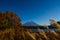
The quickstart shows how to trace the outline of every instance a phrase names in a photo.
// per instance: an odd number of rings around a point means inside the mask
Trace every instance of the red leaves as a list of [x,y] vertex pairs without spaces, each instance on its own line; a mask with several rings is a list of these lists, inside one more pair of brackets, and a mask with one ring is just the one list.
[[9,16],[10,15],[10,11],[6,11],[6,16]]
[[11,12],[11,17],[15,17],[17,15],[13,12]]
[[3,14],[1,10],[0,12],[0,18],[4,17],[3,16]]

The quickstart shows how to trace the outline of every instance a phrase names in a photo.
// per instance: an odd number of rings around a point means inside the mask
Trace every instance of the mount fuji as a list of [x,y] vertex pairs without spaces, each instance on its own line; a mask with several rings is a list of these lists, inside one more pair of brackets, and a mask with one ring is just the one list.
[[27,21],[27,22],[22,25],[25,26],[38,26],[40,25],[32,21]]

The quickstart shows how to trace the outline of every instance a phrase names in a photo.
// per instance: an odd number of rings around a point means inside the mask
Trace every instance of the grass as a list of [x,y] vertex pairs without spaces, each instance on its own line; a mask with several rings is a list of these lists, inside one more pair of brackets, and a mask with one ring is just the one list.
[[26,31],[18,29],[18,30],[10,28],[11,29],[0,30],[0,40],[60,40],[59,36],[60,38],[60,32],[56,31],[48,32],[43,32],[45,31],[38,29],[41,31],[38,33],[29,32],[28,30]]

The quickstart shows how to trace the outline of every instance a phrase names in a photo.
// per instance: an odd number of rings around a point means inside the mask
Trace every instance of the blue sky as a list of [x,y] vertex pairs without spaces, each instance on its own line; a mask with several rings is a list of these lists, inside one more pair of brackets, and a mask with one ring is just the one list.
[[60,0],[0,0],[0,10],[4,12],[6,12],[6,10],[9,10],[17,13],[17,14],[20,18],[22,21],[22,23],[24,23],[30,20],[31,20],[37,23],[38,24],[42,25],[45,24],[49,24],[49,20],[50,18],[54,18],[56,20],[60,20]]

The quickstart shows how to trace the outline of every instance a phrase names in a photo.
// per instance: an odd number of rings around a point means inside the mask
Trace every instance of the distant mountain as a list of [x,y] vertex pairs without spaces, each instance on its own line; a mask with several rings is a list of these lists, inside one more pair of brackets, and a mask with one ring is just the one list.
[[32,21],[27,21],[27,22],[22,25],[24,26],[40,26],[38,24]]

